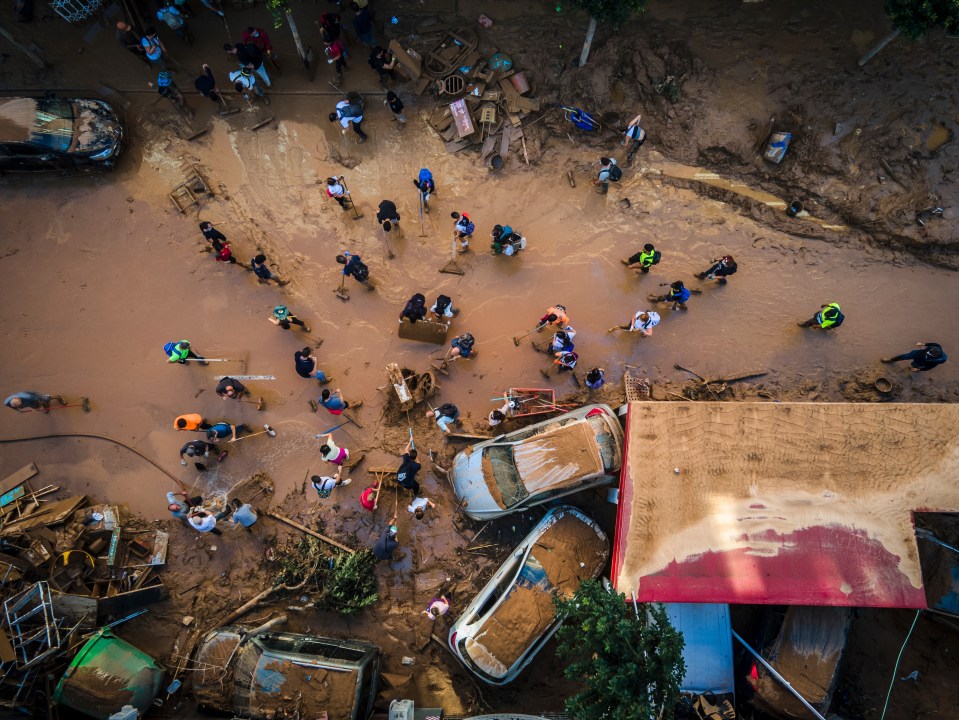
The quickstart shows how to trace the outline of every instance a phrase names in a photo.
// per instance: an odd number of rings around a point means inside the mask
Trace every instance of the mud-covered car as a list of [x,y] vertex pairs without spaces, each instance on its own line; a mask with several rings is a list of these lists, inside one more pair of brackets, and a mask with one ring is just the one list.
[[113,167],[122,147],[123,131],[122,123],[111,106],[102,100],[89,99],[39,98],[0,98],[0,172],[68,171],[73,170],[107,170]]
[[448,638],[449,646],[464,665],[478,677],[489,684],[502,685],[511,682],[530,662],[561,625],[562,619],[555,615],[553,597],[571,598],[584,580],[597,578],[605,566],[609,555],[609,541],[594,520],[572,506],[560,506],[550,510],[492,577],[452,626]]
[[372,713],[377,690],[380,662],[380,648],[369,643],[290,633],[248,631],[238,626],[226,626],[206,634],[199,644],[195,656],[197,671],[194,677],[194,693],[201,709],[269,720],[279,715],[321,716],[325,711],[329,718],[339,720],[367,720]]
[[450,471],[454,490],[467,515],[478,520],[489,520],[611,481],[621,467],[623,448],[623,430],[613,411],[606,405],[597,404],[585,406],[565,414],[477,444],[457,454]]

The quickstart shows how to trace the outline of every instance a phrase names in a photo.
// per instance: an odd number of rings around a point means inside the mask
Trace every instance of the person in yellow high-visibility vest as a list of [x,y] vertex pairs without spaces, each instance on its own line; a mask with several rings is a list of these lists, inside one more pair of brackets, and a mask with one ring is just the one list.
[[840,309],[839,303],[834,302],[821,305],[820,311],[816,313],[813,317],[803,322],[797,323],[800,327],[818,327],[825,330],[839,327],[844,320],[844,316]]

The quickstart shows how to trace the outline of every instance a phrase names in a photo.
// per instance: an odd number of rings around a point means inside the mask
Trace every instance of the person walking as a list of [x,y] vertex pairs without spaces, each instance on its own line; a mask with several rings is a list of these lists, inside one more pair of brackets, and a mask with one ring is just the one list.
[[147,59],[145,49],[141,42],[141,38],[132,28],[127,22],[119,21],[116,25],[115,36],[119,45],[135,56],[141,61],[148,65],[152,63]]
[[265,68],[263,51],[257,45],[249,43],[241,43],[231,44],[227,43],[223,45],[224,51],[231,55],[234,55],[241,68],[245,68],[253,71],[261,78],[266,87],[271,87],[271,82]]
[[396,522],[396,516],[394,515],[388,526],[384,528],[379,537],[372,547],[372,552],[374,556],[378,561],[391,560],[395,550],[400,546],[397,537],[398,529],[394,523]]
[[221,379],[217,385],[215,391],[217,395],[223,399],[232,399],[238,401],[245,397],[250,396],[250,391],[239,381],[227,376]]
[[631,162],[633,157],[636,152],[643,144],[646,138],[646,131],[639,125],[642,115],[638,114],[628,125],[624,130],[624,139],[622,144],[629,147],[626,159],[627,164]]
[[349,192],[341,182],[344,179],[343,176],[337,177],[334,176],[327,179],[327,185],[325,189],[327,196],[335,200],[343,210],[348,210],[351,206],[351,200]]
[[453,424],[460,425],[459,417],[460,413],[458,407],[451,403],[445,403],[438,408],[425,411],[425,416],[434,418],[439,428],[445,433],[450,433],[449,426]]
[[195,352],[188,340],[183,340],[176,342],[172,341],[164,345],[163,349],[168,357],[168,362],[173,363],[186,364],[189,359],[198,360],[200,364],[205,366],[209,364],[204,358]]
[[328,389],[323,390],[320,397],[315,401],[311,401],[311,406],[315,412],[318,406],[322,405],[326,409],[332,414],[337,416],[342,414],[344,410],[351,408],[358,408],[362,406],[362,400],[351,403],[346,400],[339,388],[332,392]]
[[189,413],[176,417],[173,424],[174,430],[178,431],[199,432],[204,432],[213,426],[203,418],[203,416],[197,413]]
[[385,232],[390,232],[395,227],[398,231],[399,227],[400,217],[395,203],[385,198],[378,206],[378,211],[376,215],[376,219],[382,226]]
[[609,187],[609,182],[618,182],[622,176],[622,171],[619,167],[614,158],[606,157],[600,158],[600,169],[597,177],[593,183],[598,186],[596,191],[601,194],[607,194]]
[[214,224],[208,221],[201,221],[199,224],[199,228],[205,239],[209,242],[213,243],[214,241],[225,242],[228,238],[215,228]]
[[948,358],[939,343],[918,341],[915,346],[920,349],[880,360],[884,363],[893,363],[910,359],[911,372],[928,371],[945,363]]
[[325,434],[327,435],[319,434],[314,437],[321,439],[320,454],[322,459],[335,465],[340,466],[349,458],[349,449],[338,447],[333,440],[332,433]]
[[444,318],[449,319],[453,318],[458,314],[459,310],[453,306],[451,298],[443,294],[439,294],[436,300],[430,308],[433,318],[439,320]]
[[214,449],[215,446],[202,440],[192,440],[184,444],[179,451],[181,466],[187,466],[187,459],[194,459],[200,457],[208,457],[210,449]]
[[586,387],[590,390],[599,390],[605,383],[605,370],[602,368],[594,367],[587,372],[584,379]]
[[371,14],[365,5],[361,7],[357,2],[351,2],[350,6],[354,13],[352,23],[354,31],[358,39],[364,44],[370,47],[375,47],[377,42]]
[[813,317],[803,322],[797,322],[797,326],[805,328],[810,327],[817,327],[824,330],[837,328],[844,322],[844,317],[839,304],[835,302],[825,304],[821,305],[820,311],[816,313]]
[[165,23],[178,37],[189,45],[193,44],[193,36],[189,28],[183,13],[177,9],[171,0],[166,0],[165,4],[159,8],[156,14],[157,19]]
[[363,263],[359,255],[348,252],[345,252],[341,255],[336,255],[336,261],[344,266],[341,274],[347,277],[351,276],[369,290],[373,289],[373,285],[369,280],[369,269],[367,265]]
[[157,93],[163,97],[168,99],[182,112],[192,119],[193,115],[193,111],[186,102],[184,97],[173,79],[172,73],[167,70],[162,70],[158,73],[156,84],[149,82],[147,83],[149,87],[156,87]]
[[426,299],[424,295],[420,293],[415,293],[407,302],[400,314],[399,319],[401,323],[404,319],[408,320],[410,324],[415,324],[418,320],[422,321],[426,319],[427,312],[426,305]]
[[662,253],[656,249],[652,243],[646,243],[641,251],[635,253],[629,257],[621,260],[624,265],[638,273],[647,274],[652,266],[661,262]]
[[419,191],[424,212],[429,213],[429,201],[431,194],[435,193],[436,189],[435,181],[430,170],[426,168],[422,168],[419,172],[418,177],[413,180],[413,184]]
[[302,328],[304,332],[308,333],[311,331],[310,327],[301,320],[284,305],[278,305],[273,308],[272,316],[267,318],[272,324],[279,326],[286,330],[290,330],[292,325],[296,325]]
[[386,93],[384,104],[388,106],[392,114],[392,119],[400,124],[400,127],[404,127],[407,121],[404,111],[404,104],[394,91],[390,90]]
[[455,212],[451,212],[451,217],[454,221],[453,232],[453,238],[457,245],[458,252],[463,253],[468,252],[469,248],[469,242],[475,230],[475,225],[466,212],[461,213]]
[[230,72],[228,76],[232,84],[235,91],[249,101],[252,95],[254,95],[262,99],[265,105],[269,105],[270,101],[254,76],[253,71],[246,67]]
[[416,520],[422,520],[425,515],[425,511],[436,507],[435,503],[428,498],[424,497],[415,497],[407,508],[408,512],[412,514]]
[[202,66],[203,73],[197,76],[194,82],[195,89],[202,95],[208,98],[215,103],[225,102],[223,99],[217,86],[215,78],[209,65],[204,63]]
[[420,487],[416,479],[417,474],[421,468],[421,464],[416,462],[417,452],[413,445],[412,437],[405,446],[402,456],[402,460],[397,472],[397,482],[400,486],[413,492],[414,496],[419,495]]
[[330,122],[339,122],[341,126],[341,131],[344,136],[351,127],[357,135],[357,143],[363,143],[369,138],[362,129],[363,113],[363,106],[362,102],[347,99],[341,101],[336,104],[334,112],[331,112],[328,118]]
[[53,396],[32,391],[22,391],[9,395],[4,402],[5,406],[18,412],[37,411],[49,413],[51,399],[57,399],[61,406],[66,405],[65,399],[60,395]]
[[311,485],[316,490],[319,499],[324,499],[329,498],[333,490],[338,487],[344,487],[348,485],[353,481],[349,478],[343,479],[340,472],[336,472],[333,476],[329,476],[311,475]]
[[686,288],[682,281],[676,281],[670,284],[670,289],[667,294],[658,296],[654,295],[648,296],[648,301],[655,302],[672,303],[672,310],[680,309],[684,311],[688,310],[686,303],[691,295],[690,290]]
[[718,278],[717,282],[721,285],[727,284],[727,278],[736,273],[738,269],[738,265],[731,255],[725,255],[720,258],[712,261],[713,264],[704,272],[695,274],[697,278],[703,280],[711,280]]
[[307,347],[294,353],[295,367],[296,373],[301,377],[309,379],[317,379],[321,386],[332,381],[332,376],[326,375],[323,371],[318,369],[318,360],[315,356],[311,354],[311,349]]
[[346,51],[340,39],[323,36],[324,50],[328,64],[334,65],[334,85],[340,85],[343,77],[343,70],[347,67],[346,63],[347,55]]
[[144,49],[144,53],[147,59],[153,66],[159,70],[168,70],[164,57],[167,51],[159,37],[156,29],[149,25],[144,31],[144,35],[139,42]]

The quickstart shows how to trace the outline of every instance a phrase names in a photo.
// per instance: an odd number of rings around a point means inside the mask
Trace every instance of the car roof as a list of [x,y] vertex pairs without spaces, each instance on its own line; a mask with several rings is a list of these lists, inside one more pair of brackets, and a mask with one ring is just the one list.
[[36,121],[38,107],[37,100],[30,98],[0,98],[0,142],[24,142],[29,141],[31,133]]
[[580,421],[566,425],[514,446],[514,463],[525,487],[531,495],[546,490],[564,487],[567,483],[595,473],[602,473],[604,468],[592,428],[588,422]]
[[534,543],[531,553],[541,565],[548,581],[531,586],[521,583],[514,584],[505,597],[472,637],[466,639],[465,650],[480,668],[493,676],[502,677],[522,656],[533,642],[546,631],[555,618],[552,591],[566,598],[571,597],[584,579],[595,577],[606,563],[609,547],[607,538],[592,521],[566,508]]

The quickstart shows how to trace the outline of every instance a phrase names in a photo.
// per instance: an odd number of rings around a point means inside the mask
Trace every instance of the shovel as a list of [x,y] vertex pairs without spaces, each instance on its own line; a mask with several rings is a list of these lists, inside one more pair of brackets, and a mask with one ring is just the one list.
[[[359,213],[353,200],[352,196],[343,176],[339,176],[339,180],[343,185],[346,194],[352,211],[354,220],[358,220],[364,217],[364,213]],[[393,257],[391,253],[391,258]]]
[[223,109],[217,112],[219,116],[227,116],[235,114],[240,112],[240,108],[233,108],[228,105],[222,95],[219,91],[216,92],[219,101],[222,105]]
[[237,438],[235,442],[238,442],[244,440],[263,434],[267,434],[271,437],[275,437],[276,433],[274,429],[268,424],[263,424],[264,430],[254,433],[244,437]]
[[452,346],[447,352],[442,361],[440,361],[438,365],[436,360],[431,361],[431,366],[436,370],[443,373],[444,375],[448,375],[448,361],[451,355],[452,351]]
[[291,327],[291,330],[311,340],[315,344],[317,348],[323,343],[323,338],[315,338],[302,331],[297,330]]
[[264,406],[264,402],[262,397],[258,397],[257,401],[248,400],[240,399],[240,401],[251,404],[255,404],[258,411],[262,411]]
[[349,300],[349,291],[345,287],[345,275],[341,275],[341,282],[339,286],[333,290],[338,298],[345,302]]
[[[81,407],[85,413],[89,413],[91,409],[88,397],[81,397],[81,403],[75,404],[66,404],[64,400],[60,398],[61,406],[47,408],[49,410],[53,410],[70,408]],[[41,410],[29,408],[28,411],[36,412]]]

